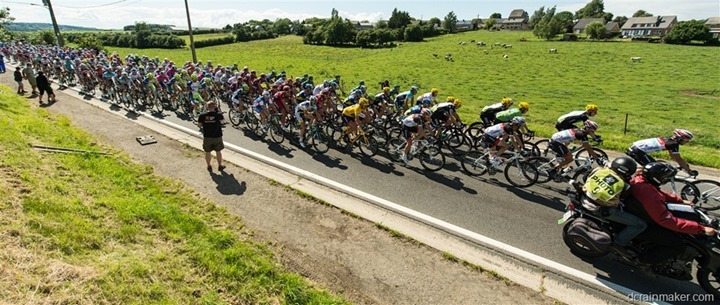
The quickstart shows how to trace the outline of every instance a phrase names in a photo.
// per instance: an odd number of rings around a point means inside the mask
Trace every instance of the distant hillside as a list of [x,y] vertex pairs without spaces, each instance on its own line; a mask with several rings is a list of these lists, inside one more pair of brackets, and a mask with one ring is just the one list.
[[[10,31],[21,31],[19,32],[28,31],[53,30],[52,23],[32,23],[18,22],[14,22],[4,28]],[[99,31],[103,29],[66,25],[59,25],[61,31]]]

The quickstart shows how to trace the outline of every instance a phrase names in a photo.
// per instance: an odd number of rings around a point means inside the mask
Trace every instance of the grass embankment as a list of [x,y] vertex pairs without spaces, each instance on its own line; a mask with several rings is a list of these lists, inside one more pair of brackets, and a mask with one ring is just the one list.
[[[196,51],[200,61],[212,60],[216,64],[248,66],[261,72],[285,70],[291,75],[313,74],[316,80],[328,79],[337,73],[343,75],[346,90],[365,79],[372,94],[380,90],[376,84],[384,79],[400,84],[405,91],[411,85],[418,85],[424,93],[437,86],[442,97],[449,95],[461,98],[465,103],[460,113],[465,121],[472,122],[478,120],[479,109],[506,96],[532,103],[528,116],[530,127],[546,138],[553,133],[555,120],[562,114],[583,108],[586,103],[598,103],[601,108],[597,120],[607,148],[623,151],[634,141],[645,138],[671,135],[673,128],[686,128],[696,133],[696,139],[681,150],[683,156],[692,163],[720,168],[717,152],[720,147],[720,125],[714,123],[720,112],[720,85],[716,79],[720,68],[720,48],[631,42],[567,42],[538,40],[528,31],[504,31],[498,32],[474,31],[431,38],[419,43],[401,43],[397,48],[365,49],[304,45],[300,36],[285,36],[278,39],[255,41],[203,48]],[[170,58],[179,64],[191,58],[190,50],[176,50],[107,48],[121,54],[134,53]],[[478,47],[471,40],[513,45],[508,49],[487,46]],[[453,54],[454,62],[442,59],[447,52]],[[624,129],[626,112],[629,116],[627,135]],[[629,57],[643,57],[641,62],[633,63]],[[559,49],[557,54],[548,54],[551,48]]]
[[33,150],[28,144],[38,144],[96,151],[111,149],[98,144],[88,133],[73,127],[67,117],[54,115],[43,109],[31,108],[26,100],[13,94],[8,87],[0,86],[0,172],[0,283],[0,303],[15,304],[48,303],[75,304],[342,304],[345,300],[311,286],[303,277],[283,271],[273,259],[273,255],[263,244],[252,240],[252,236],[237,219],[212,203],[200,199],[180,184],[154,175],[151,167],[134,164],[120,151],[110,155],[45,153]]

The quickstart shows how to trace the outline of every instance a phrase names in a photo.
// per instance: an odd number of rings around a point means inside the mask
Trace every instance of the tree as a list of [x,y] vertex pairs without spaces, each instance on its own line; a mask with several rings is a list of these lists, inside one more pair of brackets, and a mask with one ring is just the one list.
[[15,18],[11,16],[10,15],[10,9],[6,7],[4,8],[0,8],[0,41],[7,41],[11,40],[12,36],[12,34],[6,30],[5,29],[4,27],[11,23]]
[[37,34],[41,42],[48,45],[54,45],[56,41],[55,35],[53,31],[47,30],[43,30],[37,33]]
[[442,23],[442,22],[439,18],[435,17],[432,17],[428,22],[428,24],[439,27],[441,27]]
[[604,18],[604,4],[603,0],[591,0],[586,6],[575,12],[575,19],[590,18]]
[[701,41],[707,43],[713,38],[708,27],[704,25],[704,20],[691,20],[689,21],[682,21],[673,27],[667,35],[663,38],[665,42],[673,44],[687,44],[694,40],[697,41]]
[[411,18],[408,12],[400,11],[398,11],[396,7],[392,12],[391,16],[388,21],[388,27],[392,29],[398,29],[403,28],[410,24],[411,22]]
[[585,34],[591,39],[602,39],[607,37],[608,32],[603,23],[601,22],[593,22],[589,24],[588,24],[585,29]]
[[553,25],[553,29],[558,32],[556,34],[568,32],[572,32],[572,28],[574,24],[573,17],[573,13],[568,11],[564,11],[558,13],[554,15],[551,21]]
[[528,24],[530,28],[531,29],[532,29],[541,21],[545,14],[545,7],[543,6],[536,10],[533,14],[529,19]]
[[626,21],[627,23],[628,17],[624,16],[617,16],[611,21],[616,22],[617,22],[619,27],[621,27],[623,26]]
[[418,25],[413,25],[406,27],[404,33],[404,40],[407,41],[422,41],[423,39],[423,32],[422,28]]
[[449,32],[451,33],[456,31],[457,27],[457,22],[458,22],[456,14],[452,11],[448,13],[448,14],[444,19],[443,24],[443,28]]
[[561,26],[559,26],[559,20],[557,19],[553,20],[554,15],[555,17],[556,6],[551,7],[553,8],[546,9],[545,14],[538,24],[537,24],[533,30],[533,34],[538,37],[543,39],[549,40],[555,37],[559,33]]
[[605,23],[610,22],[613,18],[614,16],[615,15],[609,12],[605,12],[603,16]]
[[97,51],[98,53],[103,50],[103,46],[102,44],[95,35],[83,35],[85,36],[81,37],[78,44],[80,48],[89,49],[93,49]]
[[275,34],[280,35],[286,35],[291,33],[292,31],[292,27],[293,23],[290,19],[286,18],[281,18],[283,19],[278,19],[274,22],[272,26],[272,30]]
[[632,16],[633,17],[651,17],[654,15],[646,11],[641,9],[641,10],[636,11]]
[[496,20],[493,18],[489,18],[485,23],[485,29],[489,30],[488,31],[493,29],[493,28],[496,24]]
[[491,14],[489,18],[491,19],[495,18],[496,19],[501,19],[502,17],[501,13],[496,13],[498,12]]

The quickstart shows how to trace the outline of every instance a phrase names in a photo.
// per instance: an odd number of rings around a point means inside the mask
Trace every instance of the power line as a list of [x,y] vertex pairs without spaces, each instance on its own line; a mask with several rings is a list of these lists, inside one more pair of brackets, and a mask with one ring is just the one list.
[[41,4],[37,3],[25,2],[7,1],[0,1],[0,2],[5,3],[20,4],[31,5],[36,6],[34,5],[40,6],[44,6]]
[[120,1],[116,1],[104,4],[92,6],[75,7],[71,6],[65,6],[56,5],[54,6],[64,8],[81,9],[87,9],[98,8],[112,5],[120,3],[127,1],[128,0],[118,0]]

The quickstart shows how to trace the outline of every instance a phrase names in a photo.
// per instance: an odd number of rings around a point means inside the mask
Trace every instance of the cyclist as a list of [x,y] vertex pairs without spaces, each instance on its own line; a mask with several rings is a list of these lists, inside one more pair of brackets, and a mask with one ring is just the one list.
[[305,121],[309,121],[310,125],[312,126],[314,122],[314,113],[313,113],[316,109],[316,105],[317,99],[312,95],[308,100],[298,103],[295,109],[295,116],[296,120],[300,123],[299,142],[302,148],[305,148],[304,137],[305,139],[306,125]]
[[350,106],[356,104],[359,99],[365,97],[367,88],[365,85],[362,85],[352,90],[344,102],[345,106]]
[[[512,118],[521,116],[529,111],[529,102],[520,102],[517,108],[510,109],[498,112],[494,120],[495,124],[503,122],[509,122]],[[528,126],[523,126],[520,131],[527,134],[532,133],[527,127]]]
[[312,95],[313,84],[305,84],[303,88],[305,90],[301,90],[295,97],[297,102],[302,102],[307,101]]
[[417,99],[416,105],[427,105],[427,107],[438,104],[436,99],[439,92],[437,88],[432,88],[431,92],[426,93],[419,96]]
[[277,108],[281,114],[281,121],[283,130],[288,131],[286,125],[287,118],[287,114],[290,113],[290,107],[291,103],[292,91],[291,87],[287,85],[282,87],[282,91],[279,91],[274,94],[272,100]]
[[244,94],[244,91],[242,87],[239,87],[231,93],[231,98],[232,104],[235,109],[239,111],[243,111],[244,109],[244,104],[241,100]]
[[490,148],[490,160],[493,167],[498,168],[501,163],[498,157],[502,155],[509,147],[507,143],[508,138],[516,151],[520,152],[520,139],[516,134],[519,129],[526,124],[526,120],[522,117],[515,117],[509,122],[497,124],[486,128],[481,140],[481,145]]
[[496,103],[491,105],[485,106],[482,110],[480,114],[480,119],[483,123],[484,127],[491,126],[495,121],[497,113],[502,111],[507,110],[513,105],[514,101],[512,98],[507,97],[502,99],[500,103]]
[[410,90],[400,93],[396,96],[394,102],[398,112],[402,113],[408,109],[410,105],[414,103],[415,95],[418,91],[418,88],[416,86],[412,86]]
[[549,140],[549,146],[556,154],[558,158],[562,159],[555,167],[548,172],[549,176],[554,178],[559,171],[566,167],[573,159],[571,152],[566,145],[577,140],[582,141],[582,146],[589,154],[594,161],[598,159],[597,155],[589,144],[588,136],[590,135],[597,139],[595,132],[600,126],[595,122],[587,119],[583,124],[583,128],[573,128],[560,131],[553,134]]
[[447,97],[447,102],[441,103],[432,107],[432,114],[431,118],[432,126],[436,128],[435,131],[435,138],[439,137],[445,127],[449,126],[453,124],[457,123],[461,125],[462,123],[457,111],[462,106],[462,102],[458,99],[451,96]]
[[395,84],[393,88],[390,90],[389,95],[392,100],[394,100],[396,96],[400,93],[400,86],[399,84]]
[[387,108],[387,104],[390,100],[390,88],[386,86],[382,88],[382,92],[379,93],[374,96],[373,104],[374,108],[378,111],[377,114],[381,116],[384,114]]
[[653,162],[656,162],[654,158],[648,155],[650,153],[657,152],[663,150],[667,150],[673,160],[679,164],[682,169],[692,176],[697,176],[698,172],[695,170],[691,170],[688,163],[682,158],[679,152],[679,146],[686,144],[694,138],[694,134],[689,131],[684,129],[674,129],[672,137],[662,137],[645,139],[634,142],[627,151],[626,154],[642,165],[646,165]]
[[263,91],[261,95],[256,98],[253,102],[252,106],[254,111],[260,114],[261,121],[262,127],[263,125],[263,130],[267,131],[267,127],[266,125],[268,117],[268,110],[267,108],[270,103],[270,99],[271,95],[268,91]]
[[[403,127],[403,135],[407,141],[401,158],[405,165],[407,165],[409,161],[407,156],[411,148],[415,138],[420,139],[425,137],[425,130],[429,128],[429,123],[431,119],[432,111],[427,108],[422,108],[421,113],[415,113],[405,117],[402,121]],[[418,137],[414,137],[416,133]]]
[[[343,120],[344,124],[348,127],[344,132],[345,135],[349,135],[355,133],[356,129],[362,126],[361,115],[366,112],[369,105],[367,99],[361,98],[357,104],[350,106],[345,107],[342,112]],[[343,140],[341,137],[341,141]]]
[[587,121],[591,117],[596,115],[599,109],[597,105],[593,104],[589,104],[585,106],[585,111],[577,110],[579,111],[573,111],[559,117],[555,126],[558,131],[569,129],[574,129],[578,128],[575,124],[582,121],[583,122]]

